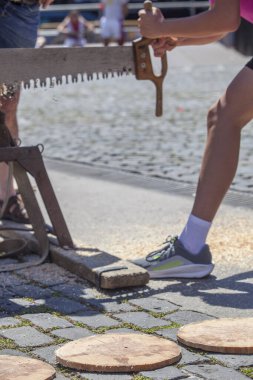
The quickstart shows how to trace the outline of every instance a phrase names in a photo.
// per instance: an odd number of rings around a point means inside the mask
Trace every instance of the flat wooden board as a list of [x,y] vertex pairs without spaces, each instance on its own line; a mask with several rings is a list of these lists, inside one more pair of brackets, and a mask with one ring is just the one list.
[[[126,260],[123,260],[112,254],[95,249],[85,248],[85,246],[80,250],[66,250],[53,244],[50,244],[50,255],[54,263],[83,278],[104,289],[113,289],[136,286],[142,286],[148,283],[149,279],[149,274],[145,269]],[[0,232],[0,236],[7,238],[22,238],[28,240],[28,248],[36,252],[37,241],[31,232],[10,230],[5,230]],[[0,226],[3,227],[20,228],[20,225],[7,221],[1,221]],[[21,228],[27,228],[23,224]]]
[[178,341],[188,346],[208,351],[235,354],[253,354],[253,318],[223,318],[221,319],[209,320],[197,323],[188,324],[180,328],[177,335]]
[[0,355],[0,380],[50,380],[55,378],[56,373],[54,369],[51,365],[35,359],[20,356],[4,355]]
[[59,363],[67,367],[83,370],[97,372],[136,372],[144,370],[154,370],[174,363],[180,360],[181,356],[181,350],[177,344],[162,338],[141,334],[119,333],[109,334],[91,336],[67,343],[56,351],[56,358]]

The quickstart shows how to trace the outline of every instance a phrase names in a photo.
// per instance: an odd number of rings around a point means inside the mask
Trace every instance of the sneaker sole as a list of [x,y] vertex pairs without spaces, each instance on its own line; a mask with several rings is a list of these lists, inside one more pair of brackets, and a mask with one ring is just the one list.
[[192,265],[187,265],[176,268],[171,269],[168,271],[169,270],[159,271],[148,271],[151,279],[162,278],[202,278],[207,276],[212,272],[214,268],[213,264],[208,265],[198,264],[194,264]]

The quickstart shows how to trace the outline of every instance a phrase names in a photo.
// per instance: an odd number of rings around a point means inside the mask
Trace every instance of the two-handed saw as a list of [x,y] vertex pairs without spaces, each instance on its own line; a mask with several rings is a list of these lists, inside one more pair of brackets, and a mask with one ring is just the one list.
[[[152,64],[149,47],[151,40],[144,38],[139,38],[129,46],[98,47],[100,46],[77,48],[71,48],[57,47],[38,49],[21,48],[15,49],[1,49],[0,54],[0,83],[10,87],[21,82],[25,88],[54,86],[58,84],[88,80],[95,78],[106,78],[110,76],[119,76],[133,74],[139,80],[150,80],[155,84],[156,90],[156,116],[161,116],[163,111],[162,89],[163,81],[167,72],[167,58],[165,53],[161,60],[161,73],[155,76]],[[152,10],[152,2],[148,0],[144,4],[145,9],[148,11]]]

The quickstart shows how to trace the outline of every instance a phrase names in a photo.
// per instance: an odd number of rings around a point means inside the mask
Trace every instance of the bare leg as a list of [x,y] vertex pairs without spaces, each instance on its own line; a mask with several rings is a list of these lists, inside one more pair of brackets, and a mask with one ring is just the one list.
[[[18,90],[13,98],[8,100],[0,99],[1,104],[0,109],[5,115],[5,121],[6,125],[10,131],[11,134],[14,139],[18,137],[18,133],[17,110],[20,93]],[[5,198],[7,191],[7,183],[9,171],[8,166],[4,163],[0,163],[0,200],[3,200]],[[15,194],[14,184],[12,179],[11,186],[9,192],[9,197]]]
[[104,46],[108,46],[110,43],[110,39],[105,39],[103,40]]
[[208,132],[207,141],[200,173],[196,196],[192,212],[196,216],[207,221],[212,221],[234,177],[237,167],[239,155],[241,130],[253,117],[253,70],[245,67],[236,77],[232,82],[225,93],[217,103],[210,110],[208,114]]

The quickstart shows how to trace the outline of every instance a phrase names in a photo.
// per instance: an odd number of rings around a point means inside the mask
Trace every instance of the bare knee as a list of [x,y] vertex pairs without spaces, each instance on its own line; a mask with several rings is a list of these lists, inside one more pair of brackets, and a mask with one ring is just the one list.
[[218,123],[218,107],[217,103],[213,105],[209,108],[207,115],[207,128],[208,134],[212,129],[216,128],[215,127]]
[[229,129],[230,131],[234,130],[239,131],[250,121],[247,116],[238,112],[234,112],[234,110],[227,100],[228,99],[220,98],[219,101],[212,105],[208,111],[207,118],[207,129],[208,133],[213,132],[218,129]]

